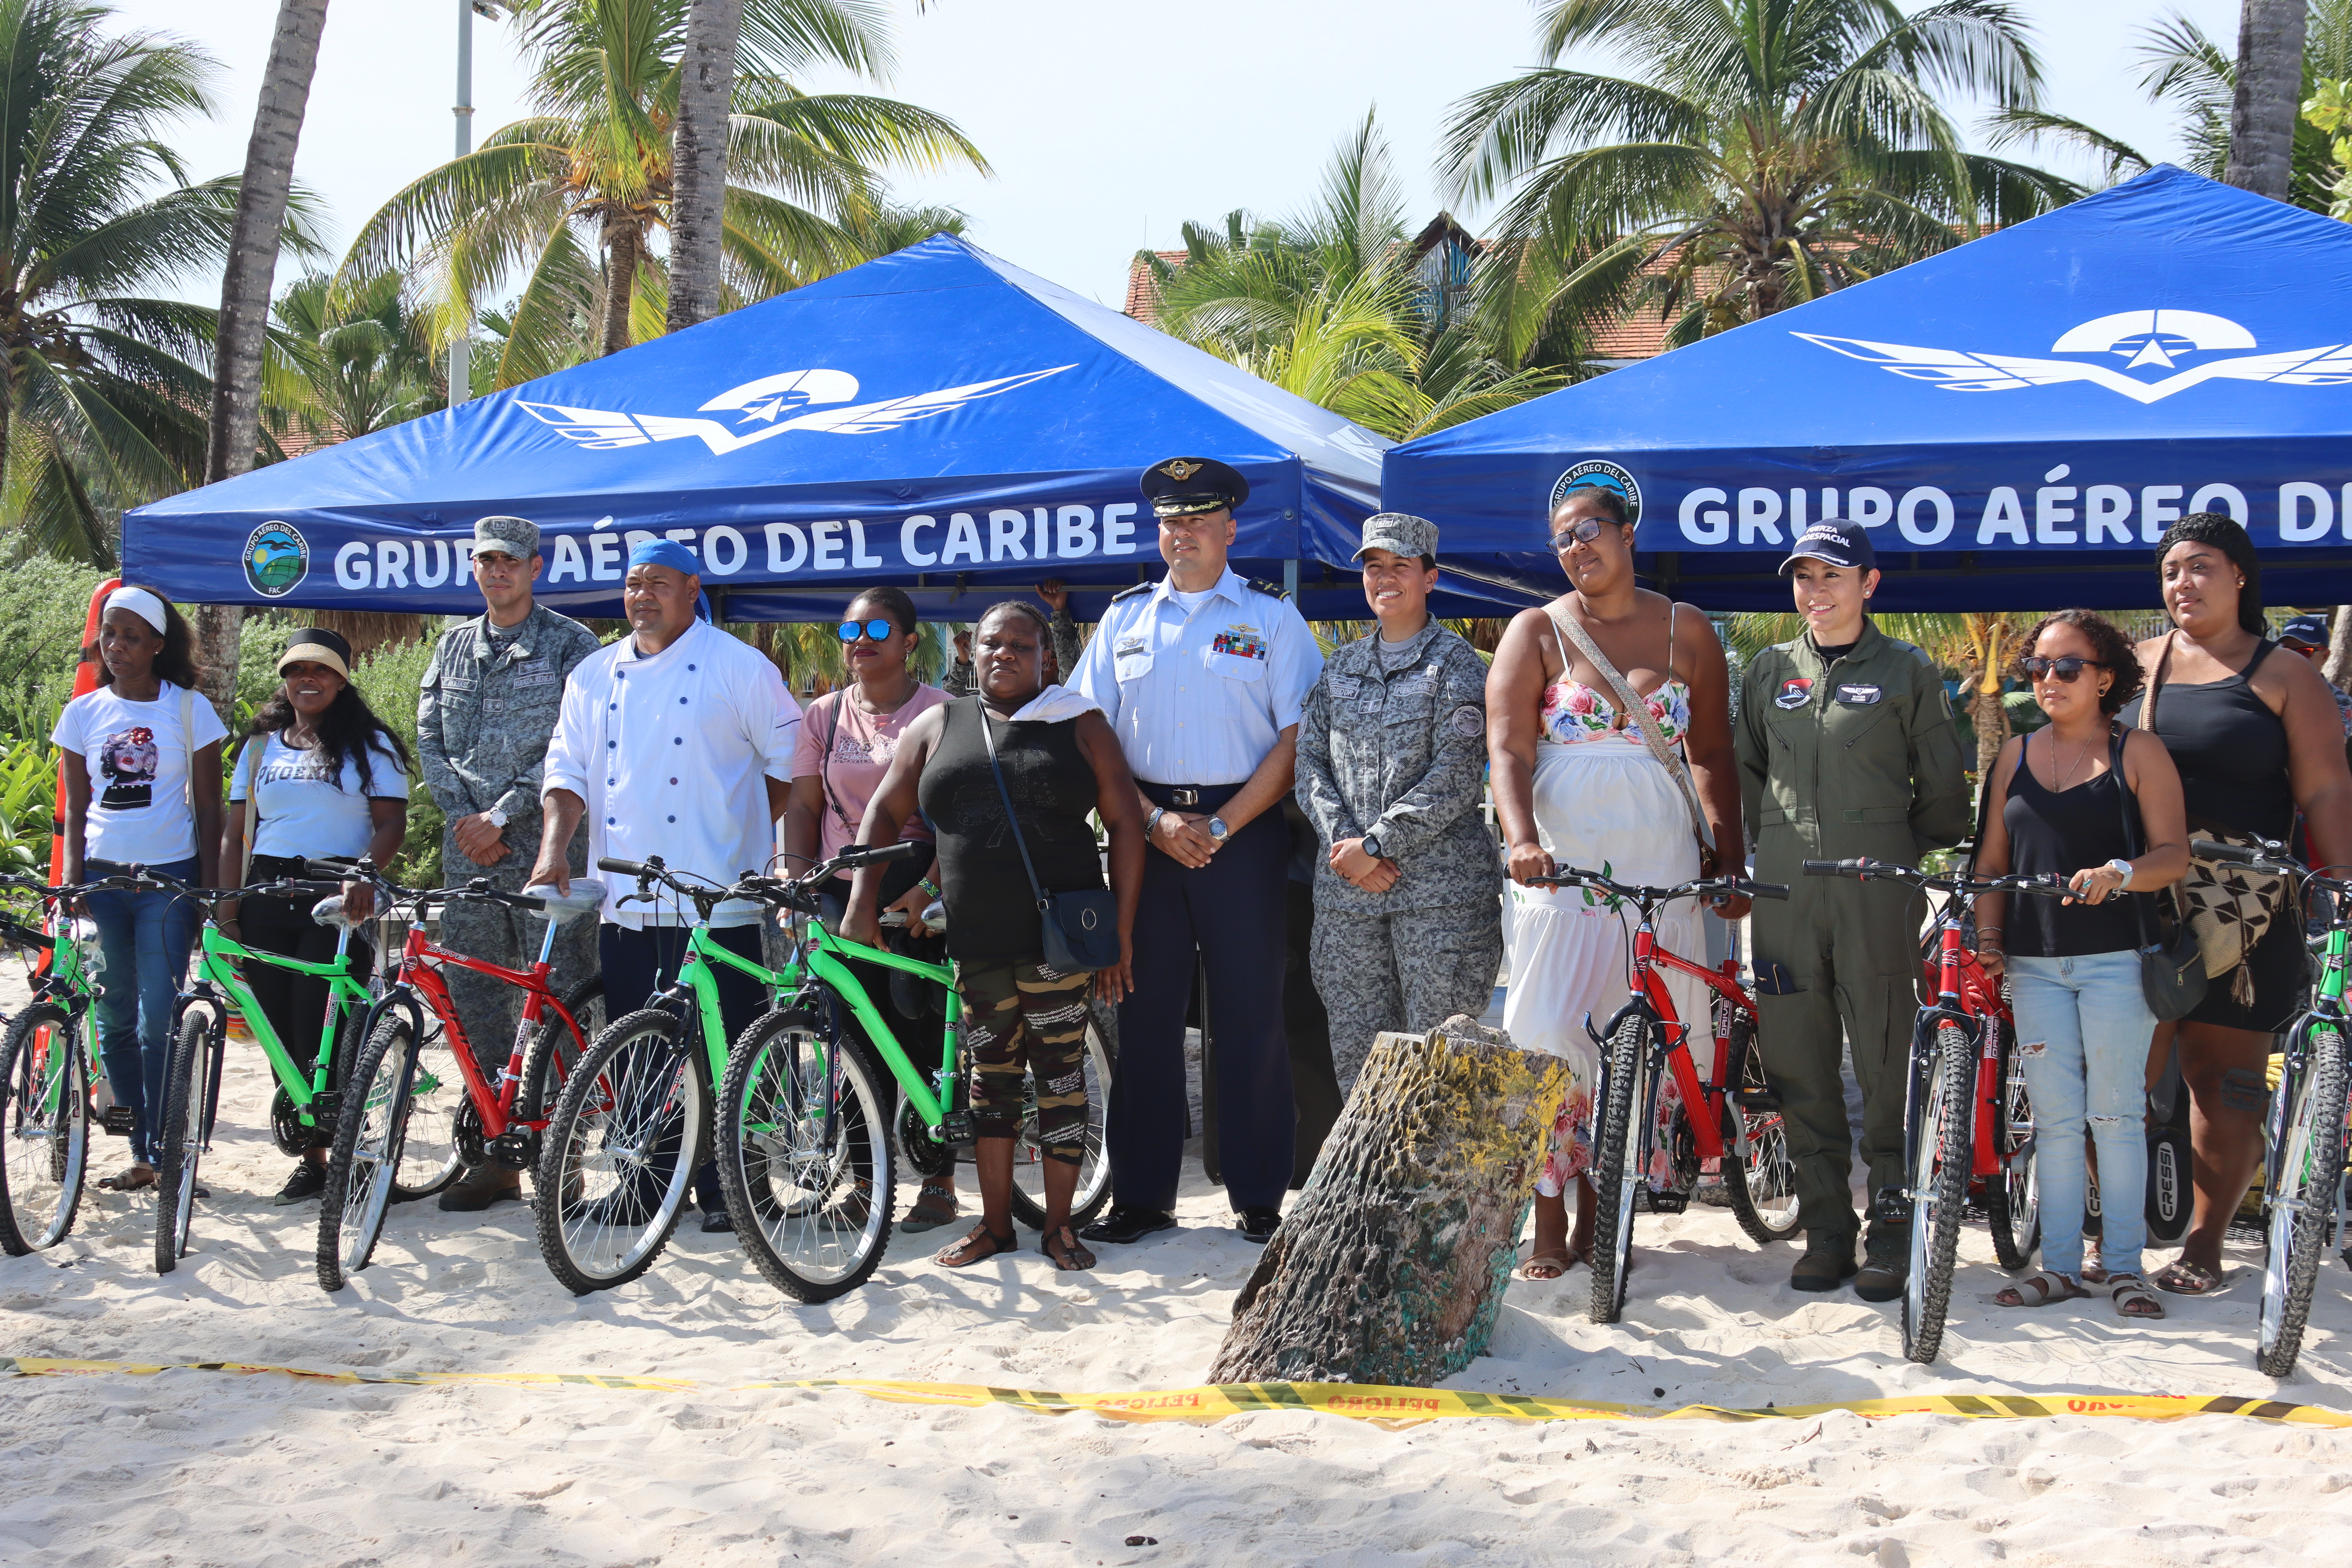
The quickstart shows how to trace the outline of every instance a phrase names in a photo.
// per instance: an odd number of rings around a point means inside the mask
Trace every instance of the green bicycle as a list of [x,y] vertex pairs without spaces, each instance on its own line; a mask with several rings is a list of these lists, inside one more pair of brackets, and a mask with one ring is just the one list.
[[[730,1058],[719,1092],[716,1155],[739,1237],[766,1279],[805,1303],[832,1300],[862,1283],[877,1265],[887,1241],[897,1152],[922,1177],[944,1173],[972,1137],[952,968],[849,941],[815,918],[821,888],[839,870],[915,851],[895,846],[877,852],[851,851],[793,881],[764,881],[759,896],[785,909],[791,952],[781,978],[793,1001],[747,1028]],[[907,973],[940,989],[943,1023],[939,1073],[929,1078],[914,1065],[852,969],[852,961]],[[1084,1070],[1089,1110],[1070,1223],[1082,1226],[1098,1213],[1109,1194],[1103,1132],[1115,1055],[1115,1026],[1109,1008],[1090,1002]],[[1013,1216],[1034,1229],[1045,1225],[1044,1147],[1037,1138],[1034,1085],[1031,1085],[1014,1146]],[[884,1068],[898,1089],[895,1147],[880,1095]]]
[[90,1130],[91,1087],[100,1072],[95,1005],[98,992],[73,932],[70,900],[88,892],[135,887],[133,879],[118,878],[56,889],[23,878],[0,878],[0,889],[37,892],[48,903],[42,930],[0,916],[0,941],[47,961],[33,978],[33,1002],[10,1020],[0,1044],[0,1249],[17,1257],[54,1246],[71,1233],[86,1179]]
[[[2347,1033],[2347,911],[2352,910],[2352,881],[2318,875],[2287,855],[2281,845],[2264,842],[2259,850],[2196,839],[2189,847],[2198,858],[2245,864],[2300,882],[2305,898],[2314,890],[2333,895],[2334,917],[2317,955],[2320,966],[2311,1004],[2284,1033],[2281,1077],[2266,1111],[2263,1217],[2266,1246],[2262,1295],[2258,1306],[2256,1365],[2265,1375],[2284,1379],[2296,1365],[2322,1257],[2336,1226],[2346,1170]],[[2299,918],[2304,900],[2291,900],[2288,910]]]
[[[239,1013],[266,1058],[277,1085],[271,1106],[272,1134],[279,1149],[298,1158],[332,1135],[340,1119],[340,1091],[344,1068],[363,1042],[376,992],[356,973],[351,952],[352,928],[337,921],[338,942],[333,960],[317,963],[247,947],[221,932],[215,912],[219,902],[256,895],[328,898],[340,894],[344,868],[320,862],[310,868],[320,880],[282,880],[241,889],[186,889],[160,878],[155,880],[205,907],[194,982],[180,998],[174,1019],[174,1047],[166,1081],[157,1160],[158,1202],[154,1259],[158,1274],[172,1272],[188,1248],[201,1156],[208,1151],[218,1112],[229,1010]],[[306,1070],[279,1038],[239,968],[251,964],[268,965],[324,980],[330,990],[313,1063]],[[397,1200],[426,1196],[454,1178],[460,1163],[453,1138],[445,1149],[415,1152],[403,1161],[403,1175],[421,1174],[394,1187]]]

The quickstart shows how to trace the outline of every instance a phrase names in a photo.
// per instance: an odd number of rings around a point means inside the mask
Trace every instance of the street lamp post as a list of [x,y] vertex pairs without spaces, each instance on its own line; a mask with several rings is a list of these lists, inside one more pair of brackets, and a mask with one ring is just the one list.
[[[462,158],[473,150],[472,120],[472,18],[477,15],[494,22],[501,19],[509,0],[457,0],[457,97],[453,107],[455,156]],[[469,315],[457,322],[449,350],[448,369],[449,402],[453,406],[470,398],[470,331],[473,323]]]

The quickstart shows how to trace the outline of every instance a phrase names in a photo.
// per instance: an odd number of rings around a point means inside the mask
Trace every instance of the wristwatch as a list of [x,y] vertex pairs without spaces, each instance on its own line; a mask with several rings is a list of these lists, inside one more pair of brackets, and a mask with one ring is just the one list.
[[1377,860],[1384,858],[1380,839],[1377,836],[1368,834],[1360,841],[1362,851],[1369,858]]
[[483,817],[494,826],[502,829],[508,825],[508,816],[501,808],[495,806],[482,813]]
[[2116,871],[2122,879],[2119,890],[2127,889],[2131,885],[2134,876],[2134,868],[2131,862],[2119,857],[2109,860],[2106,864],[2108,868]]
[[1148,816],[1146,826],[1146,837],[1148,840],[1156,829],[1158,823],[1165,814],[1166,807],[1154,807]]
[[1229,837],[1230,829],[1222,817],[1213,816],[1209,820],[1207,829],[1211,837],[1221,843]]

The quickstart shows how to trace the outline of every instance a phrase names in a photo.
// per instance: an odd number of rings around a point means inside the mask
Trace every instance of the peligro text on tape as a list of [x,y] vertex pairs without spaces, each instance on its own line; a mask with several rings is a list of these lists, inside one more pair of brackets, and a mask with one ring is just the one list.
[[0,1357],[0,1378],[112,1374],[143,1376],[179,1372],[278,1375],[331,1384],[418,1386],[479,1386],[709,1394],[766,1391],[848,1391],[887,1402],[970,1407],[1005,1405],[1054,1415],[1085,1412],[1118,1421],[1207,1423],[1254,1412],[1304,1411],[1394,1426],[1448,1419],[1702,1421],[1738,1423],[1849,1413],[1871,1419],[1913,1415],[1997,1419],[2072,1416],[2171,1420],[2195,1416],[2231,1416],[2332,1429],[2352,1429],[2352,1413],[2237,1395],[1929,1394],[1757,1409],[1697,1405],[1673,1408],[1466,1391],[1327,1384],[1262,1383],[1122,1393],[1062,1393],[962,1384],[853,1379],[773,1380],[736,1383],[599,1373],[335,1372],[229,1362],[142,1363],[32,1357]]

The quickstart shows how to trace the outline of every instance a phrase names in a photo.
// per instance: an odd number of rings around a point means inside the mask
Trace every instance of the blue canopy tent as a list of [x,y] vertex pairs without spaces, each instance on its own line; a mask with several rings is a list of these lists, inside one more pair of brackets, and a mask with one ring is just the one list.
[[2051,214],[1688,347],[1391,449],[1384,459],[1383,502],[1441,523],[1444,566],[1502,590],[1550,595],[1562,583],[1544,540],[1548,498],[1574,483],[1607,483],[1634,500],[1643,571],[1708,610],[1787,609],[1775,568],[1806,521],[1836,516],[1869,525],[1885,576],[1877,603],[1912,610],[2156,606],[2151,544],[2184,511],[2225,510],[2247,525],[2268,564],[2271,604],[2330,604],[2352,600],[2352,226],[2164,166]]
[[[992,596],[1056,576],[1073,584],[1081,618],[1096,618],[1109,593],[1160,573],[1153,520],[1137,488],[1141,468],[1170,455],[1202,454],[1232,462],[1252,483],[1232,557],[1243,574],[1279,579],[1296,561],[1344,563],[1376,499],[1381,437],[1172,338],[1026,273],[954,237],[941,236],[811,286],[593,363],[131,511],[124,517],[124,575],[184,601],[362,611],[472,613],[479,607],[464,553],[475,518],[498,511],[532,518],[543,530],[542,598],[574,613],[614,615],[628,543],[648,533],[677,538],[696,552],[724,617],[738,620],[834,618],[860,586],[906,586],[927,614],[971,619]],[[1318,565],[1311,594],[1360,617],[1363,598],[1350,577],[1327,589]],[[1486,613],[1475,596],[1446,613]]]

